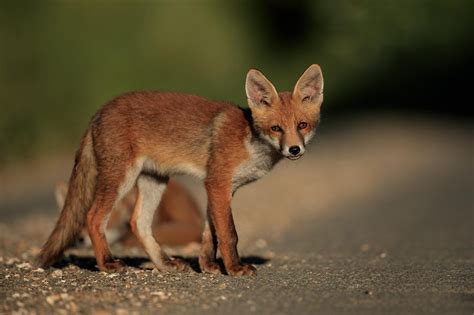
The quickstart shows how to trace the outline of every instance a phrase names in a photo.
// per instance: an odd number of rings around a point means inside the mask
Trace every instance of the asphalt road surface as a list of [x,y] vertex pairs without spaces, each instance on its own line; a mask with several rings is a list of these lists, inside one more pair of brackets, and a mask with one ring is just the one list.
[[[362,119],[350,124],[332,126],[324,130],[304,158],[296,162],[284,161],[266,178],[239,191],[235,197],[233,208],[240,239],[239,248],[244,260],[257,266],[258,276],[236,278],[198,273],[160,273],[153,270],[140,250],[114,246],[112,250],[130,265],[124,273],[108,274],[96,271],[90,249],[73,250],[67,255],[62,268],[44,270],[35,268],[31,260],[50,231],[57,216],[55,209],[40,192],[50,189],[57,176],[67,174],[67,167],[51,174],[51,166],[24,168],[39,182],[36,186],[27,181],[19,169],[1,174],[2,185],[10,184],[0,194],[0,313],[21,312],[25,313],[162,314],[312,314],[316,313],[385,314],[474,314],[474,265],[473,148],[471,127],[457,123],[385,117],[381,119]],[[196,270],[197,245],[190,245],[183,248],[169,249],[172,254],[185,257]],[[199,184],[184,180],[194,190],[203,207],[205,198]]]

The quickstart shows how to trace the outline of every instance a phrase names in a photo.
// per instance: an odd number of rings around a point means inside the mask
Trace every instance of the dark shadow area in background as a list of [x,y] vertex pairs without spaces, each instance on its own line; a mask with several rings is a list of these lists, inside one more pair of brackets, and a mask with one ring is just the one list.
[[314,36],[319,37],[324,33],[324,18],[317,14],[313,14],[310,0],[290,1],[261,0],[261,1],[245,2],[246,15],[251,23],[255,25],[253,28],[259,39],[257,42],[259,46],[259,50],[268,52],[269,50],[277,56],[285,55],[289,51],[298,51],[306,46],[309,38]]
[[[358,115],[381,112],[396,112],[404,114],[419,115],[425,117],[458,119],[471,121],[474,117],[471,102],[472,97],[469,96],[472,87],[468,85],[474,69],[472,61],[474,56],[474,46],[466,46],[457,57],[449,60],[438,59],[434,49],[428,54],[423,54],[423,58],[413,51],[400,51],[390,65],[382,72],[376,72],[371,80],[367,80],[365,85],[352,94],[342,97],[336,105],[326,109],[332,117],[340,119],[349,118],[356,110]],[[424,50],[431,50],[425,46]]]
[[[96,265],[96,261],[95,257],[89,256],[79,256],[70,254],[72,255],[68,255],[55,264],[54,267],[59,268],[63,268],[70,264],[74,265],[82,269],[85,269],[91,271],[98,271]],[[123,261],[128,267],[143,269],[150,269],[148,268],[144,268],[142,264],[151,263],[149,259],[145,257],[133,257],[125,256],[123,257],[116,257]],[[254,256],[250,255],[241,258],[241,262],[247,264],[262,265],[270,260],[259,256]],[[194,272],[200,273],[202,272],[199,266],[198,257],[191,257],[173,256],[174,258],[178,258],[183,260],[191,267]],[[221,258],[217,260],[221,267],[221,271],[225,270],[223,262]]]
[[[393,54],[385,67],[376,67],[367,60],[354,60],[354,63],[368,62],[369,75],[356,81],[358,88],[347,91],[331,90],[332,82],[326,82],[326,97],[330,105],[323,109],[333,119],[345,119],[355,115],[382,112],[397,112],[405,114],[418,114],[424,116],[469,120],[474,119],[469,93],[472,88],[468,84],[473,73],[474,43],[460,40],[453,46],[438,46],[422,41],[403,49],[396,45],[397,38],[393,38],[394,44]],[[330,32],[327,26],[331,24],[323,10],[312,10],[312,2],[305,0],[295,2],[279,0],[263,0],[249,3],[245,7],[245,15],[253,25],[257,37],[256,42],[262,55],[259,59],[272,58],[276,64],[293,55],[296,59],[302,50],[314,50],[310,43],[323,43]],[[318,6],[322,8],[325,5],[319,2]],[[273,54],[268,54],[269,49]]]

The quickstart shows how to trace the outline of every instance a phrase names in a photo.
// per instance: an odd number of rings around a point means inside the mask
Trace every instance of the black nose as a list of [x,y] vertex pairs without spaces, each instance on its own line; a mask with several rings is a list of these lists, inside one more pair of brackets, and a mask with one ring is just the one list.
[[296,156],[300,151],[300,150],[299,146],[293,146],[289,148],[289,152],[293,155]]

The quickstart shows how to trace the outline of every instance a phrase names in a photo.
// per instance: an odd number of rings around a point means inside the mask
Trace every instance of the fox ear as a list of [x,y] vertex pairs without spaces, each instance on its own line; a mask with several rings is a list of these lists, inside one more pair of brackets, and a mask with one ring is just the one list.
[[248,100],[249,107],[254,108],[260,106],[270,106],[278,98],[278,94],[275,88],[271,82],[259,71],[254,69],[250,69],[247,75],[245,87]]
[[297,82],[294,89],[293,93],[293,97],[302,101],[302,102],[306,102],[311,103],[319,99],[319,96],[322,96],[324,83],[321,69],[319,65],[313,64],[304,72]]

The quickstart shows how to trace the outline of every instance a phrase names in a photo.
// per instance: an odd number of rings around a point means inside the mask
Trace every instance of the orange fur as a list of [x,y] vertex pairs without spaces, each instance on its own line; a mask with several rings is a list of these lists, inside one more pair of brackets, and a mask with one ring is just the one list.
[[[227,273],[231,275],[255,274],[255,267],[241,263],[237,250],[238,240],[230,206],[232,197],[238,188],[263,176],[282,158],[297,159],[304,153],[304,149],[317,123],[322,99],[323,82],[320,66],[312,65],[303,73],[292,92],[278,93],[272,84],[258,70],[249,70],[246,81],[246,89],[250,110],[244,110],[225,102],[212,101],[201,97],[177,93],[151,92],[133,92],[125,94],[109,102],[94,116],[87,134],[93,148],[94,162],[90,168],[94,198],[74,208],[72,203],[84,194],[76,189],[79,181],[75,172],[71,178],[72,185],[59,221],[47,244],[59,243],[52,252],[49,246],[45,246],[40,255],[41,262],[52,262],[64,248],[63,238],[69,240],[78,235],[77,224],[70,230],[63,228],[70,218],[64,214],[73,211],[75,215],[81,214],[83,221],[87,212],[87,225],[99,268],[106,271],[120,270],[124,264],[112,258],[104,234],[108,216],[117,203],[137,184],[139,192],[131,224],[134,231],[157,268],[163,270],[183,270],[187,268],[183,261],[169,258],[161,249],[152,234],[153,215],[159,203],[170,176],[177,174],[190,174],[204,179],[208,197],[208,223],[205,228],[202,249],[199,259],[202,270],[217,273],[216,250],[220,250]],[[76,164],[82,170],[86,166],[83,160],[84,144],[80,150]]]

